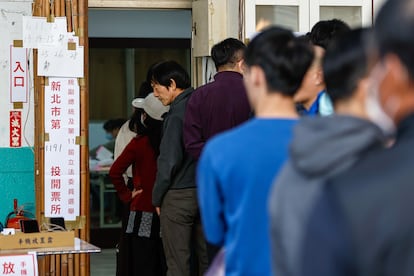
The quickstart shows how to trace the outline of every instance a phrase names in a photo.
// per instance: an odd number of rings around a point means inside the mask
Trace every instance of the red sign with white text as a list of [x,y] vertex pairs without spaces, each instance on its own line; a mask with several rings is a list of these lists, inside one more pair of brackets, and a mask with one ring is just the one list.
[[21,147],[22,143],[22,138],[21,140],[22,133],[22,129],[21,111],[10,111],[10,147]]

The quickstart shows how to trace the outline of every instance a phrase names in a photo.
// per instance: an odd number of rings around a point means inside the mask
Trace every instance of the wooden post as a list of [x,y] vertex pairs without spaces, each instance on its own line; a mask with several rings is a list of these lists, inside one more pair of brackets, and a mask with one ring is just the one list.
[[[87,18],[88,0],[34,0],[33,7],[33,16],[49,17],[50,16],[66,16],[67,22],[67,32],[75,31],[79,38],[80,45],[84,46],[84,77],[79,81],[80,89],[80,136],[82,137],[80,145],[80,154],[81,158],[80,171],[80,216],[89,218],[89,181],[88,146],[86,137],[88,137],[88,121],[89,115],[88,106],[88,49]],[[35,182],[36,218],[43,218],[45,211],[45,206],[44,197],[45,193],[44,184],[44,149],[45,135],[44,112],[45,90],[46,78],[37,75],[37,69],[38,51],[34,48],[33,53],[35,121]],[[75,275],[90,276],[90,259],[88,254],[64,254],[62,255],[50,255],[39,258],[39,275],[73,276]],[[75,236],[87,241],[89,241],[89,222],[87,219],[86,226],[82,229],[75,229]]]

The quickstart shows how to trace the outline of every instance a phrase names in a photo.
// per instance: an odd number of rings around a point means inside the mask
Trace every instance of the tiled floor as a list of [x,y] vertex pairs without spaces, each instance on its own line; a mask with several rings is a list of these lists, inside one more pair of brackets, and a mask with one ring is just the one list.
[[90,259],[91,265],[90,270],[91,268],[91,276],[115,276],[116,270],[116,253],[115,249],[102,249],[101,253],[97,253],[91,254]]

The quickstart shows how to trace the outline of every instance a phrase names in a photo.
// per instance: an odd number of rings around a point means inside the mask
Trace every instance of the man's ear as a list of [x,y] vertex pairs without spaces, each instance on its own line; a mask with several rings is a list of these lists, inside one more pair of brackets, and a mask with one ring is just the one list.
[[237,71],[242,74],[243,74],[245,70],[245,66],[246,66],[244,62],[244,59],[242,59],[238,61],[236,65]]
[[174,79],[170,79],[170,83],[169,88],[172,88],[170,89],[175,90],[177,86],[176,83]]
[[394,80],[401,84],[407,84],[411,83],[410,77],[407,69],[405,66],[397,56],[393,54],[389,54],[385,59],[385,63],[390,74]]
[[250,69],[251,78],[252,84],[256,87],[266,84],[266,79],[264,71],[258,66],[252,66]]
[[324,85],[324,77],[322,68],[317,68],[319,69],[316,69],[314,73],[315,75],[314,77],[315,85],[320,86],[320,85]]

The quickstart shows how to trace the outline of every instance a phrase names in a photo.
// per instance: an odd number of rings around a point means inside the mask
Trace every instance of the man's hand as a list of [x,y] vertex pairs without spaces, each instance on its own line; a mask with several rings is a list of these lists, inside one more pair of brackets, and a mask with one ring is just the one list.
[[157,214],[160,215],[160,207],[155,207],[156,209]]

